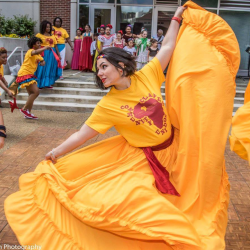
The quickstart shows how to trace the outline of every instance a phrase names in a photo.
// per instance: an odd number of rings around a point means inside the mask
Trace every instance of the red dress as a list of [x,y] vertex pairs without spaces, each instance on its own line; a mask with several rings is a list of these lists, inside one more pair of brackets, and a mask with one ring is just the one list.
[[92,42],[92,35],[91,37],[89,32],[87,35],[86,36],[86,32],[83,37],[82,45],[79,60],[79,70],[84,71],[92,71],[92,59],[90,51],[90,47]]

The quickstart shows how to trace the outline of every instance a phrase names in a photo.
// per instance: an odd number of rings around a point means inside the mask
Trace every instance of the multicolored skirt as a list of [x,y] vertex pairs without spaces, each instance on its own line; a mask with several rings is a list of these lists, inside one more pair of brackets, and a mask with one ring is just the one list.
[[16,78],[16,83],[18,83],[19,87],[17,88],[24,88],[29,86],[33,84],[37,84],[37,77],[35,75],[29,74],[31,75],[19,76]]
[[53,50],[56,54],[56,52],[55,48],[52,48],[52,50],[45,50],[44,53],[45,66],[38,65],[37,72],[36,70],[35,75],[37,78],[38,87],[41,88],[48,87],[52,86],[55,82],[60,77],[62,73],[62,69],[58,67],[58,63],[52,51]]

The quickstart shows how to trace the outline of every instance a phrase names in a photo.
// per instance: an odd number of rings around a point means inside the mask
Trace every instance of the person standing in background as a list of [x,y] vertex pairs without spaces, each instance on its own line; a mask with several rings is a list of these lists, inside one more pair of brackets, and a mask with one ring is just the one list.
[[148,48],[148,62],[152,60],[157,54],[159,50],[158,47],[158,43],[156,39],[152,38],[150,41],[151,46]]
[[61,64],[63,68],[62,67],[61,72],[60,79],[63,79],[63,69],[66,65],[65,56],[66,52],[65,45],[65,40],[70,45],[72,52],[73,50],[73,46],[70,39],[68,34],[66,30],[60,26],[62,26],[62,20],[60,17],[56,17],[54,20],[53,25],[53,33],[57,40],[57,46],[60,53],[61,59]]
[[52,25],[49,21],[45,20],[41,22],[40,29],[40,33],[36,34],[36,37],[40,38],[42,41],[42,47],[47,46],[51,47],[50,48],[49,50],[45,50],[43,54],[40,56],[43,56],[46,63],[45,66],[38,65],[37,72],[36,70],[35,75],[37,78],[38,87],[41,88],[52,88],[52,86],[55,82],[61,75],[61,67],[60,63],[61,57],[59,51],[57,47],[57,41],[54,35],[50,34],[52,33]]
[[92,62],[94,62],[96,51],[96,45],[98,38],[99,34],[98,33],[94,33],[94,40],[91,44],[90,51],[92,58]]
[[79,68],[79,61],[80,51],[82,36],[82,28],[80,28],[76,30],[76,35],[74,39],[74,50],[72,58],[71,67],[74,70],[78,70]]
[[[101,49],[101,42],[98,38],[96,41],[96,49],[95,56],[94,58],[92,71],[95,72],[96,72],[95,63],[96,65],[96,59],[99,54],[99,53]],[[100,27],[100,34],[98,35],[104,35],[105,33],[105,25],[102,24]]]
[[125,40],[126,45],[128,45],[128,39],[132,38],[136,38],[137,36],[136,35],[132,33],[132,25],[128,24],[130,25],[127,25],[125,31],[127,32],[123,35],[123,39]]
[[93,68],[92,62],[92,58],[90,52],[90,47],[93,40],[93,33],[91,33],[91,28],[89,24],[86,24],[85,27],[85,32],[82,37],[81,47],[80,51],[79,64],[79,70],[84,71],[92,71],[92,66]]
[[109,25],[106,25],[105,31],[105,35],[100,35],[98,38],[98,39],[101,43],[100,51],[109,47],[110,47],[110,46],[116,37],[115,38],[115,34],[111,34],[111,29],[113,28],[111,24],[107,24]]
[[153,38],[157,40],[158,44],[158,49],[160,49],[162,44],[162,42],[164,38],[163,34],[163,30],[161,29],[160,28],[157,32],[157,35],[153,36]]

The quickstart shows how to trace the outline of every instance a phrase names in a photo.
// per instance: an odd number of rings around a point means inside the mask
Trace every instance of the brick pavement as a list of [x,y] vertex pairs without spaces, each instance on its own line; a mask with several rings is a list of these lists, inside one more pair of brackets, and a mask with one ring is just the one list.
[[[45,154],[52,148],[58,145],[79,128],[86,119],[89,114],[84,114],[57,112],[51,112],[49,116],[54,117],[69,116],[66,122],[47,124],[42,121],[37,122],[30,127],[34,128],[27,131],[30,126],[28,122],[24,133],[15,143],[9,144],[7,149],[0,151],[0,244],[18,245],[18,242],[13,232],[6,221],[3,208],[3,202],[8,195],[18,190],[18,179],[21,174],[28,172],[33,171],[38,163],[43,159]],[[250,250],[250,168],[247,162],[241,159],[229,149],[228,143],[225,154],[227,171],[229,175],[231,186],[229,212],[229,220],[226,237],[227,250]],[[86,143],[87,145],[107,138],[116,134],[114,130],[104,135],[100,135]],[[14,134],[19,131],[14,123],[10,129]],[[40,111],[41,116],[46,111]],[[71,115],[76,120],[71,120]],[[77,119],[77,116],[81,117],[81,120]],[[68,119],[72,121],[69,123]],[[21,122],[27,122],[25,120]]]

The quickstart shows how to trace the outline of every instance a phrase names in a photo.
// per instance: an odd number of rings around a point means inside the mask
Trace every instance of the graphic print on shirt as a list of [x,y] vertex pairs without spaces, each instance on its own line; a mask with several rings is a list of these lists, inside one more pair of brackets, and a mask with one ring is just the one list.
[[127,116],[133,123],[134,121],[136,125],[148,124],[150,126],[155,126],[157,127],[155,133],[160,134],[168,133],[167,132],[167,117],[165,112],[164,111],[164,103],[162,99],[154,94],[149,93],[148,96],[141,98],[139,103],[134,107],[130,107],[129,105],[122,105],[120,108],[124,110],[125,109],[128,111]]
[[58,37],[58,39],[62,36],[62,32],[60,31],[55,31],[55,35],[57,39]]
[[49,38],[46,38],[46,40],[50,45],[51,47],[53,44],[53,39]]

